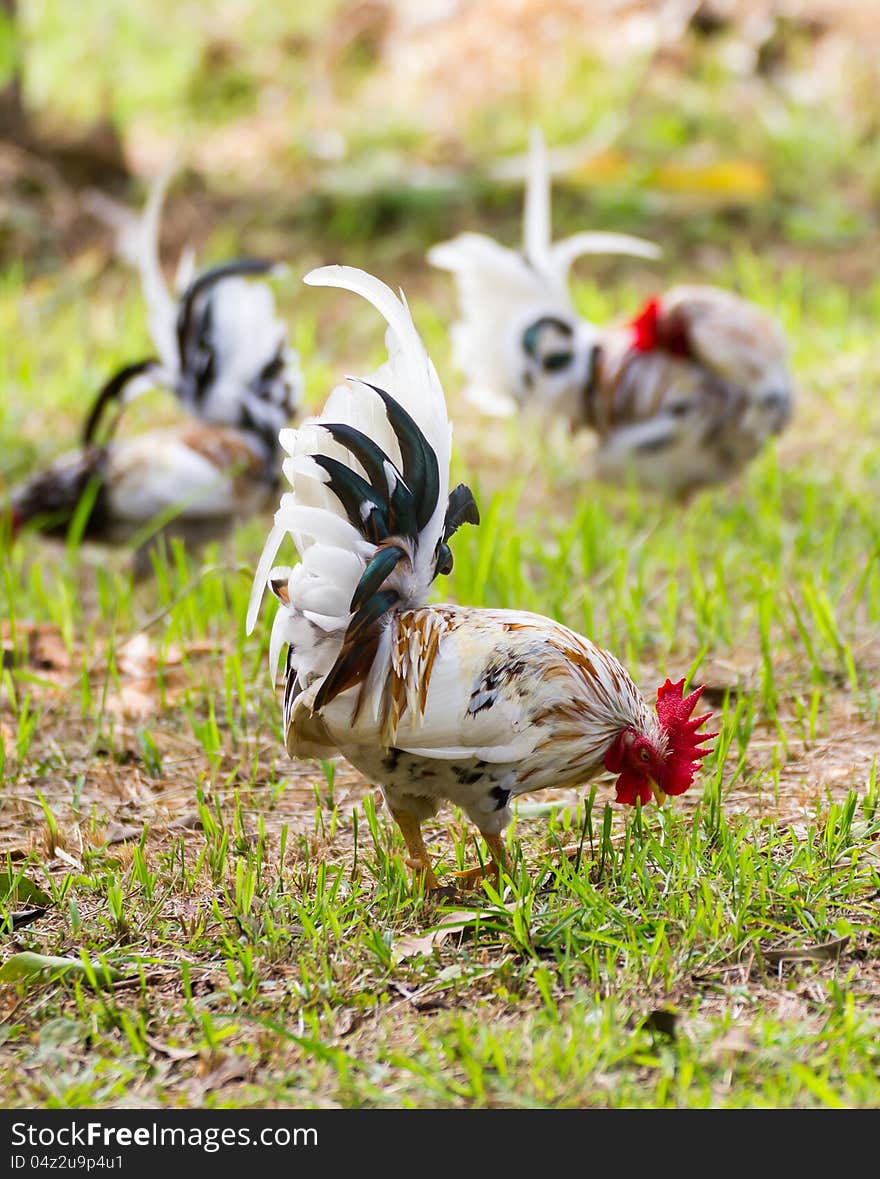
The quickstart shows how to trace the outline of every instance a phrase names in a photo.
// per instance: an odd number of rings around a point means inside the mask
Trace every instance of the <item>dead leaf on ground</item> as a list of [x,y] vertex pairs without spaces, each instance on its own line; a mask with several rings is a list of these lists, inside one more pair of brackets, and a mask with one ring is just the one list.
[[[468,909],[454,911],[446,915],[440,923],[423,934],[404,937],[395,942],[393,947],[395,961],[422,956],[428,956],[454,933],[460,933],[469,926],[475,925],[478,920],[485,920],[491,916],[491,910]],[[516,909],[516,903],[510,903],[504,906],[509,911]]]
[[[71,660],[59,628],[52,623],[35,623],[22,620],[16,621],[14,629],[9,621],[0,622],[0,639],[3,666],[9,667],[26,665],[44,671],[70,671]],[[22,652],[22,645],[27,649]],[[22,635],[26,641],[22,642]]]
[[441,944],[443,939],[442,931],[437,930],[424,935],[410,936],[403,937],[394,943],[393,953],[395,962],[415,957],[432,955],[434,949]]
[[108,693],[105,702],[105,711],[120,718],[127,717],[142,719],[156,715],[161,711],[159,699],[155,689],[154,680],[142,679],[121,684],[118,692]]
[[204,1091],[220,1088],[231,1081],[248,1079],[253,1071],[253,1064],[242,1055],[232,1054],[222,1055],[212,1054],[200,1061],[199,1069],[200,1075],[199,1088]]
[[766,949],[761,951],[764,960],[770,964],[776,964],[786,961],[825,961],[838,959],[850,940],[850,935],[805,948],[799,947]]
[[344,1007],[336,1011],[333,1016],[333,1030],[336,1036],[341,1038],[347,1036],[357,1029],[362,1020],[362,1013],[355,1008]]
[[[185,651],[173,644],[163,649],[154,644],[146,634],[140,632],[119,646],[117,654],[117,668],[124,678],[118,690],[109,694],[104,707],[113,715],[143,718],[159,713],[162,709],[157,687],[157,679],[162,676],[164,706],[172,706],[186,688],[186,671],[183,658],[191,659],[195,656],[214,653],[217,645],[210,641],[196,641],[189,644]],[[93,672],[96,676],[106,674],[106,667]]]
[[200,830],[202,826],[202,821],[200,813],[189,813],[166,824],[165,830]]
[[162,648],[153,643],[147,634],[142,632],[131,637],[118,648],[117,657],[117,667],[123,674],[139,678],[147,676],[153,677],[160,669],[175,668],[182,664],[185,656],[189,659],[201,655],[213,655],[216,651],[216,643],[212,640],[194,640],[188,643],[185,651],[174,643]]
[[0,748],[5,758],[11,759],[17,743],[17,736],[13,728],[5,722],[0,721]]
[[108,846],[129,841],[140,841],[144,831],[144,824],[128,826],[113,822],[108,829],[104,837],[100,842],[100,846]]

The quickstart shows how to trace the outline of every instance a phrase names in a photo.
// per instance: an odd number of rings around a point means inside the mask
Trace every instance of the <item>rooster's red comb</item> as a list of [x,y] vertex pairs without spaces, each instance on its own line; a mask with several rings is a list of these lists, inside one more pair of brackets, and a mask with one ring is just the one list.
[[683,793],[691,784],[701,759],[712,751],[712,747],[700,748],[704,743],[717,736],[717,732],[698,732],[701,726],[713,717],[711,711],[694,718],[692,714],[703,692],[703,686],[684,696],[684,678],[675,683],[668,679],[658,688],[656,709],[658,717],[667,737],[667,756],[665,780],[659,783],[665,793],[674,795]]
[[660,318],[660,300],[656,297],[651,297],[631,321],[629,325],[633,332],[633,346],[637,351],[648,352],[658,347],[660,340],[659,322]]

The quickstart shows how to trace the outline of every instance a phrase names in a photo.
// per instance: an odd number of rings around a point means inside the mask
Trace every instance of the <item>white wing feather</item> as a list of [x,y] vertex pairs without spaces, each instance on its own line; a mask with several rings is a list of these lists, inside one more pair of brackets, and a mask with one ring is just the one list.
[[235,471],[220,469],[202,454],[192,448],[172,430],[151,432],[128,439],[114,441],[110,456],[107,485],[113,516],[121,520],[146,522],[170,510],[180,519],[227,518],[235,512],[239,497],[235,493]]
[[[211,296],[212,329],[218,377],[210,392],[210,419],[219,422],[235,421],[239,414],[244,390],[248,389],[283,346],[287,327],[277,316],[273,292],[267,284],[236,276],[226,278],[215,286]],[[255,398],[252,403],[252,416],[257,417],[260,409],[259,400]],[[287,362],[295,367],[295,358],[288,349]]]
[[523,243],[525,256],[536,269],[546,274],[550,272],[550,257],[552,234],[549,166],[544,138],[539,128],[534,125],[530,131],[530,146],[524,208],[524,238]]
[[511,396],[511,373],[521,364],[517,328],[530,320],[548,316],[572,318],[575,313],[569,296],[547,282],[543,272],[531,266],[520,252],[503,246],[485,235],[466,233],[431,248],[427,256],[430,263],[452,273],[456,281],[459,305],[459,318],[451,330],[454,363],[468,381],[467,395],[476,403],[497,413],[499,398]]

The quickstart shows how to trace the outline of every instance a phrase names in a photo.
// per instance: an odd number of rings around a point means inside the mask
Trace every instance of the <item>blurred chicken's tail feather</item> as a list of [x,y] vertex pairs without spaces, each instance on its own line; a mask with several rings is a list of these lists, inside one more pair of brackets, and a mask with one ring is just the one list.
[[177,359],[175,332],[176,303],[166,284],[161,267],[159,248],[161,214],[166,193],[175,168],[174,162],[170,161],[152,182],[144,208],[138,212],[94,189],[87,192],[83,200],[90,212],[114,231],[116,253],[138,272],[148,310],[150,332],[163,364],[170,369],[174,369]]
[[530,131],[528,165],[524,210],[523,245],[526,258],[538,269],[546,270],[550,258],[552,235],[549,162],[544,137],[539,127],[533,126]]

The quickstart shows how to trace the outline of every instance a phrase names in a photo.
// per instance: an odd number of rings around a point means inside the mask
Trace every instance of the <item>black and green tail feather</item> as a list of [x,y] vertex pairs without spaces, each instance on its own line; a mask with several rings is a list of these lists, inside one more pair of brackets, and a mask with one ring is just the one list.
[[[339,654],[315,698],[316,710],[365,676],[375,654],[379,632],[376,624],[400,601],[400,594],[385,583],[402,562],[412,563],[421,533],[437,510],[440,488],[440,474],[436,454],[414,419],[383,389],[362,381],[380,397],[400,450],[400,468],[379,445],[356,428],[344,423],[320,423],[323,428],[360,463],[366,478],[336,459],[318,454],[311,457],[327,475],[326,487],[337,497],[353,527],[377,549],[361,577],[350,601],[351,616]],[[449,494],[442,536],[437,544],[431,579],[452,569],[452,556],[447,541],[462,523],[479,524],[479,513],[471,490],[462,483]]]

